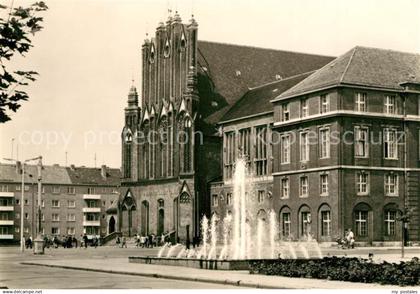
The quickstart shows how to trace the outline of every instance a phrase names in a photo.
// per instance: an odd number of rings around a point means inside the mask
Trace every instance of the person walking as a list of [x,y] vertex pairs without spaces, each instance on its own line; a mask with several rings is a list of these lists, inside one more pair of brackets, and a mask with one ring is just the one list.
[[83,235],[83,240],[85,249],[87,249],[88,238],[86,234]]
[[125,248],[123,247],[127,248],[126,239],[126,238],[124,235],[122,238],[122,243],[121,248]]

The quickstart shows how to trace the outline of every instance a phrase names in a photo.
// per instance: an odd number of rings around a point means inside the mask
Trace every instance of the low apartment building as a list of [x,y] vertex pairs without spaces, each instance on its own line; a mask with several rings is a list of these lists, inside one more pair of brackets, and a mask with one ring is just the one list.
[[[118,204],[118,191],[120,180],[120,170],[103,166],[99,168],[77,167],[73,166],[65,167],[55,165],[42,167],[42,187],[41,204],[42,234],[50,236],[72,235],[78,237],[85,233],[90,237],[97,236],[104,236],[117,230],[117,213],[107,214],[107,210]],[[0,243],[20,241],[20,231],[21,217],[24,217],[24,237],[30,236],[35,237],[37,233],[37,209],[38,205],[37,186],[37,166],[28,164],[25,168],[24,203],[24,212],[21,216],[21,203],[22,199],[21,182],[21,169],[15,165],[5,164],[0,164]]]

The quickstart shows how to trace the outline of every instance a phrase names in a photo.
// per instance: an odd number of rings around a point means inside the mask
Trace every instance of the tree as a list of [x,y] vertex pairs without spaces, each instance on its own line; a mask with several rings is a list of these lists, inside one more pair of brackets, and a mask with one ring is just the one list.
[[[13,0],[9,6],[0,4],[0,100],[0,124],[10,120],[7,110],[15,112],[20,108],[21,102],[29,99],[28,94],[20,88],[26,86],[31,82],[36,81],[35,76],[39,75],[36,71],[21,70],[9,70],[8,64],[13,56],[17,54],[24,56],[29,50],[33,46],[30,37],[43,28],[41,25],[43,18],[38,15],[49,8],[41,1],[33,4],[28,7],[13,7]],[[4,19],[1,15],[5,15]]]

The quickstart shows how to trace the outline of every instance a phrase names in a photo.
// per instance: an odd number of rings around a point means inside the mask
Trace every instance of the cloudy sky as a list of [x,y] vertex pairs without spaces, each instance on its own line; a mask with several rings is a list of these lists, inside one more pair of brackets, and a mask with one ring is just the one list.
[[[167,19],[167,9],[178,10],[183,20],[188,21],[193,12],[199,24],[199,39],[336,56],[342,54],[356,45],[387,48],[403,51],[420,53],[420,1],[414,0],[389,1],[381,0],[374,1],[362,0],[343,1],[333,0],[287,0],[130,0],[44,0],[50,8],[44,15],[44,29],[34,37],[34,47],[26,57],[13,59],[13,67],[35,70],[40,73],[39,79],[27,88],[31,98],[17,113],[12,115],[12,121],[0,125],[0,158],[12,156],[12,139],[15,138],[13,156],[17,155],[17,145],[20,160],[43,154],[45,164],[64,164],[66,151],[69,164],[94,166],[96,153],[96,165],[106,164],[113,167],[120,167],[120,141],[119,136],[123,122],[123,110],[132,78],[136,86],[140,89],[140,49],[146,32],[153,33],[159,21]],[[14,5],[26,5],[34,1],[14,0]],[[13,0],[1,0],[2,4],[10,4]]]

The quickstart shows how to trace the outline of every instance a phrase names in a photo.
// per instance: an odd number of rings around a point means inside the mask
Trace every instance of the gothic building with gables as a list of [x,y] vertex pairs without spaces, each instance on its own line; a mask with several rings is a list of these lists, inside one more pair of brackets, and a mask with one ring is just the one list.
[[[129,92],[122,135],[122,178],[118,220],[119,230],[128,235],[170,233],[180,240],[191,239],[199,234],[199,222],[202,215],[210,215],[211,207],[209,183],[221,179],[225,170],[223,160],[226,150],[223,144],[223,129],[219,124],[235,103],[252,88],[315,70],[332,60],[332,57],[219,43],[198,40],[198,23],[192,18],[186,25],[177,13],[165,23],[159,23],[154,37],[145,40],[142,49],[142,88],[139,94],[134,86]],[[265,167],[271,174],[272,158],[268,158]],[[267,175],[268,185],[272,185],[272,178]],[[272,122],[272,118],[264,122],[268,127]],[[254,105],[248,105],[252,116]]]

